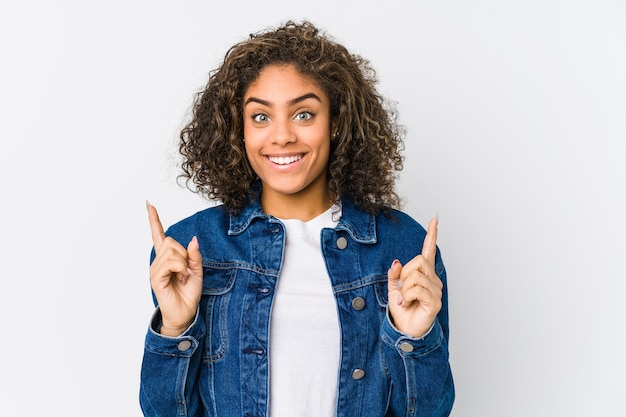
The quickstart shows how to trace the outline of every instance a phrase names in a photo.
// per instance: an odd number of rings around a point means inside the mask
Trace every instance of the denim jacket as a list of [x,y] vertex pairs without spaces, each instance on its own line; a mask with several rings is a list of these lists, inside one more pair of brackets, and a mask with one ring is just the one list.
[[[185,333],[177,338],[159,335],[160,315],[158,307],[146,336],[141,375],[140,403],[145,416],[172,416],[267,417],[269,408],[269,371],[270,321],[273,301],[283,259],[285,240],[285,229],[279,220],[263,212],[257,199],[237,216],[229,216],[223,206],[206,209],[170,227],[166,233],[185,246],[196,235],[203,258],[204,279],[202,296],[195,319]],[[375,215],[358,210],[349,199],[342,199],[342,216],[335,229],[322,229],[321,246],[336,302],[340,325],[341,347],[336,400],[336,415],[342,417],[373,416],[448,416],[454,400],[454,386],[448,359],[448,313],[446,273],[437,249],[435,271],[444,284],[442,308],[429,332],[420,338],[413,338],[398,331],[391,322],[387,310],[387,270],[395,258],[405,263],[420,253],[426,232],[416,221],[400,211]]]

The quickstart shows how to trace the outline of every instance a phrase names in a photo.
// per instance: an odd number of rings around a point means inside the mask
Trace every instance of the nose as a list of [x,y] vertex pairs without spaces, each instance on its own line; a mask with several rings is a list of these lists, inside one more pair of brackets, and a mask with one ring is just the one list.
[[274,127],[275,129],[273,133],[273,143],[282,146],[296,142],[296,136],[292,125],[290,120],[279,120],[274,123]]

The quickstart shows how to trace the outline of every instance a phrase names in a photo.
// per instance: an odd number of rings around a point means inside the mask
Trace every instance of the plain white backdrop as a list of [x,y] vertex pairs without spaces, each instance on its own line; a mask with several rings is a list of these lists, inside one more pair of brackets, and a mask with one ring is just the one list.
[[406,165],[399,187],[406,200],[404,209],[424,224],[438,212],[440,219],[440,246],[447,266],[450,290],[451,360],[456,383],[455,417],[550,416],[626,416],[626,356],[626,266],[626,186],[626,5],[622,0],[414,1],[225,2],[218,5],[208,1],[5,1],[0,7],[0,179],[1,183],[0,252],[2,271],[0,275],[0,416],[140,416],[137,397],[143,341],[152,309],[148,277],[148,259],[151,243],[144,200],[156,205],[166,226],[210,204],[177,185],[176,141],[196,91],[201,88],[230,45],[267,26],[275,26],[288,19],[308,18],[355,52],[367,57],[378,71],[381,92],[399,103],[400,117],[407,130]]

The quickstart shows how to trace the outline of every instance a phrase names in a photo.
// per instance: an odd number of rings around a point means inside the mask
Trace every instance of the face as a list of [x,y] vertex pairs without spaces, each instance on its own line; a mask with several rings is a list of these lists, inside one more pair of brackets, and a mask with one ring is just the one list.
[[327,95],[312,79],[299,73],[293,66],[283,65],[274,65],[264,68],[258,78],[250,85],[243,98],[244,108],[244,134],[247,157],[252,167],[263,183],[262,202],[271,199],[285,200],[297,198],[324,199],[323,204],[328,201],[326,173],[330,149],[330,104]]

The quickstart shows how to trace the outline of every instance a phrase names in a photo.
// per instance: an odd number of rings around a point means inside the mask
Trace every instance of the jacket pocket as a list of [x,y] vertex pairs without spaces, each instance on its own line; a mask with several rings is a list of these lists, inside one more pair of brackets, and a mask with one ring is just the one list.
[[388,287],[387,276],[382,277],[374,283],[374,287],[377,300],[380,308],[386,308],[388,301]]
[[205,263],[203,266],[203,285],[201,305],[206,327],[205,351],[203,357],[203,362],[216,362],[221,360],[226,353],[228,346],[228,308],[234,286],[237,269],[221,264],[209,264]]

